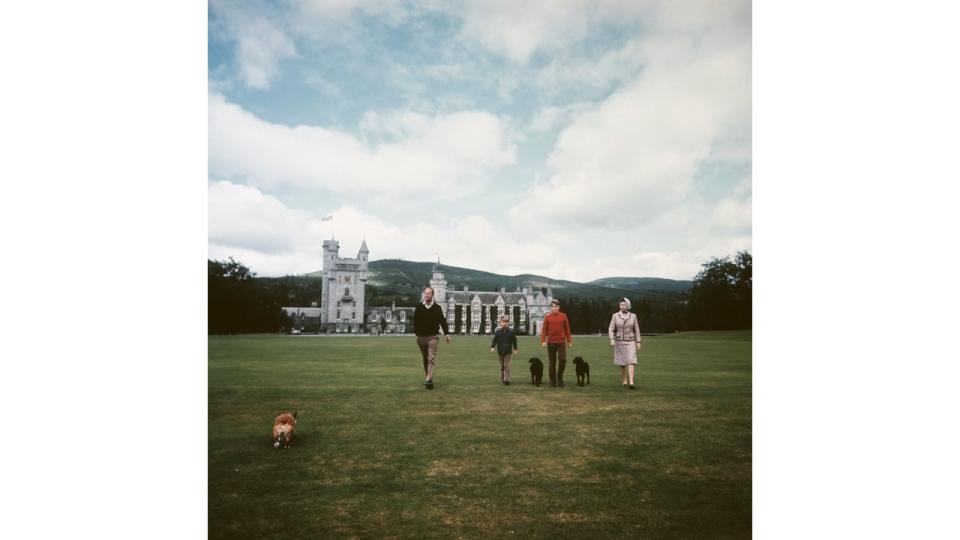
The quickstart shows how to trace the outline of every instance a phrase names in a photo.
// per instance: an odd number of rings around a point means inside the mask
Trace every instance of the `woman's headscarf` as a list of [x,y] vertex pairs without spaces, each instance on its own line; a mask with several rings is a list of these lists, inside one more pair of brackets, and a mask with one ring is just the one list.
[[631,309],[631,304],[630,300],[624,297],[620,299],[620,302],[622,302],[626,303],[626,307],[629,312]]

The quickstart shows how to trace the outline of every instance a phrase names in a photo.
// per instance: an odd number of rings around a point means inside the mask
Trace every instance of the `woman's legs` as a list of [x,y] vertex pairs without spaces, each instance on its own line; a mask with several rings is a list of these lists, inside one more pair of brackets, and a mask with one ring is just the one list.
[[621,370],[621,376],[622,384],[627,384],[626,366],[620,366]]
[[627,367],[629,374],[629,385],[634,385],[634,376],[636,364],[629,364]]

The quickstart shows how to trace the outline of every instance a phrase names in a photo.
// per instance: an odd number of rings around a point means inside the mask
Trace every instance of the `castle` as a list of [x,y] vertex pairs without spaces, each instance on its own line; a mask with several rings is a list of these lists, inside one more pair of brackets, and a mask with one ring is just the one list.
[[490,334],[496,327],[499,315],[507,314],[515,331],[526,334],[538,334],[541,328],[544,316],[548,313],[553,294],[550,287],[545,291],[517,287],[516,291],[508,292],[502,287],[497,291],[470,291],[467,285],[459,292],[452,286],[448,291],[447,282],[438,261],[434,266],[429,286],[434,289],[434,298],[440,305],[446,316],[449,328],[452,334]]
[[[412,332],[414,307],[383,306],[367,307],[365,303],[365,289],[368,273],[369,250],[364,239],[356,258],[340,258],[338,241],[332,239],[323,242],[322,295],[319,308],[287,307],[282,308],[292,318],[295,331],[311,327],[327,333],[399,334]],[[434,289],[434,301],[439,304],[446,317],[451,334],[456,335],[491,334],[500,315],[507,314],[515,331],[524,334],[538,334],[553,297],[552,289],[540,290],[528,286],[508,292],[502,287],[497,291],[470,291],[468,285],[458,291],[454,285],[449,288],[438,259],[428,284]]]
[[364,239],[356,258],[340,258],[339,253],[339,242],[334,239],[323,241],[323,278],[320,311],[320,324],[328,329],[328,331],[354,333],[360,332],[364,322],[365,296],[365,288],[367,279],[369,250]]

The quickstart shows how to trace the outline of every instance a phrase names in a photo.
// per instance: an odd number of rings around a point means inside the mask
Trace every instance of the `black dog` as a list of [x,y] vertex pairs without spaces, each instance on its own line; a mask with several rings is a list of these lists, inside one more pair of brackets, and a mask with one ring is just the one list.
[[573,362],[576,368],[577,383],[580,387],[590,383],[590,368],[588,363],[581,357],[577,356]]
[[529,359],[530,366],[531,380],[531,384],[538,386],[542,383],[543,369],[543,363],[538,357],[533,357]]

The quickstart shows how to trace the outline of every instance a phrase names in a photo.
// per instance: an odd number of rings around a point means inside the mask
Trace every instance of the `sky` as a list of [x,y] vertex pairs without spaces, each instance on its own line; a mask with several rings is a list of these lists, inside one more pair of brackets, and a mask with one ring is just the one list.
[[208,256],[213,259],[235,258],[263,277],[307,273],[322,268],[322,241],[333,237],[340,242],[340,256],[354,257],[365,238],[373,260],[388,258],[442,263],[504,274],[531,273],[582,282],[615,275],[692,279],[705,261],[752,249],[751,77],[751,3],[737,0],[481,1],[276,0],[259,2],[210,0],[208,18]]

